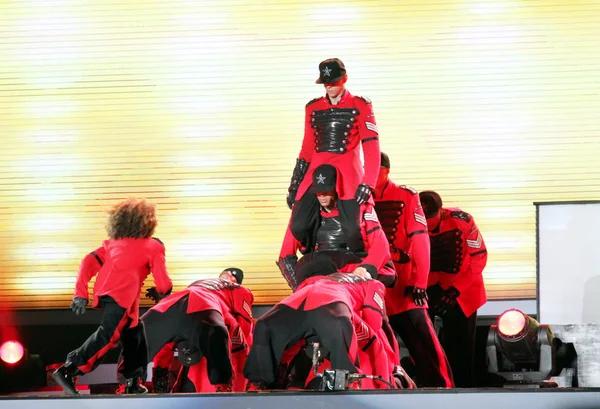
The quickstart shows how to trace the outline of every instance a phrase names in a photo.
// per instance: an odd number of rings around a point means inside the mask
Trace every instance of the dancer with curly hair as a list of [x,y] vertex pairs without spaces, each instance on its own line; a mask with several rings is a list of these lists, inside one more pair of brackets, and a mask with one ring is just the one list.
[[141,373],[135,360],[127,357],[136,357],[139,346],[139,312],[140,292],[144,281],[151,272],[157,285],[148,290],[158,299],[170,294],[173,286],[165,265],[165,246],[159,239],[153,237],[157,222],[154,205],[144,200],[130,198],[117,204],[110,210],[106,229],[109,237],[101,246],[84,257],[79,268],[71,309],[78,315],[83,314],[89,301],[88,286],[91,279],[97,275],[92,306],[103,311],[102,320],[97,330],[78,348],[68,354],[65,364],[53,372],[53,378],[67,394],[74,395],[78,394],[74,382],[74,377],[88,373],[95,369],[105,355],[122,343],[124,360],[118,371],[127,379],[126,393],[144,393],[148,391],[140,384]]

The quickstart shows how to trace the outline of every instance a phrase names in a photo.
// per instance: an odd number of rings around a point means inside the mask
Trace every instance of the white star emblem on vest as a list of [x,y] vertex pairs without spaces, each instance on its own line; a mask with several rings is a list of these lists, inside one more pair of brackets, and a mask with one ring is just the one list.
[[321,174],[320,173],[317,177],[317,184],[325,184],[325,181],[326,177],[325,177]]

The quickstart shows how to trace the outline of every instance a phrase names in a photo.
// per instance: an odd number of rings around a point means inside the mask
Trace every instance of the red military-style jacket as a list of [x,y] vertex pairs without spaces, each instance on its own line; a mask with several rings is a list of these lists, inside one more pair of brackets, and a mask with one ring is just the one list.
[[[378,136],[378,132],[371,101],[365,97],[353,96],[347,89],[337,105],[332,105],[327,96],[314,99],[307,104],[305,116],[305,128],[302,146],[298,159],[303,159],[311,164],[297,192],[296,201],[303,197],[312,182],[312,173],[319,165],[328,164],[337,167],[338,175],[343,174],[343,185],[338,192],[340,199],[345,200],[353,198],[359,184],[364,183],[374,188],[380,165],[380,150]],[[364,158],[364,169],[360,156],[360,147],[362,143]]]
[[118,305],[127,310],[127,314],[132,320],[131,327],[138,325],[139,311],[140,291],[147,276],[152,273],[158,292],[164,294],[170,291],[172,283],[168,275],[165,263],[165,247],[160,240],[153,238],[140,239],[126,238],[125,239],[105,240],[102,246],[85,256],[80,265],[76,283],[74,296],[89,299],[88,286],[91,279],[97,274],[96,280],[93,291],[93,307],[98,308],[100,296],[111,296]]
[[378,332],[382,326],[382,318],[385,314],[385,288],[382,283],[376,280],[366,279],[354,274],[336,273],[326,276],[316,276],[305,279],[294,293],[284,299],[279,303],[297,310],[302,304],[304,310],[312,310],[336,302],[340,302],[346,305],[352,313],[357,313],[374,332]]
[[[394,269],[391,265],[391,257],[388,242],[382,229],[375,211],[373,205],[367,203],[360,206],[360,221],[361,233],[367,254],[360,264],[348,264],[340,271],[345,272],[352,272],[361,265],[372,265],[380,276],[379,279],[387,286],[391,286],[395,283],[396,277],[396,273]],[[288,229],[286,233],[280,254],[281,257],[295,256],[300,248],[301,244]],[[327,212],[321,208],[320,215],[321,219],[339,217],[339,212],[336,208],[330,212]],[[320,249],[315,248],[316,252]]]
[[404,185],[397,185],[389,179],[379,196],[375,195],[375,209],[390,246],[390,250],[398,278],[395,287],[386,291],[386,308],[389,315],[393,315],[416,308],[427,308],[427,304],[420,306],[415,305],[412,295],[404,295],[407,285],[426,289],[430,266],[430,245],[427,233],[427,224],[417,191]]
[[[164,312],[184,297],[188,296],[187,314],[201,311],[212,310],[218,311],[222,315],[229,334],[231,355],[234,377],[232,384],[232,391],[237,392],[245,391],[247,381],[243,375],[243,370],[253,339],[253,328],[252,307],[254,298],[250,290],[238,284],[220,278],[197,280],[186,288],[171,295],[152,308],[152,310]],[[189,368],[187,375],[195,386],[197,392],[213,392],[217,389],[208,380],[205,356],[199,363]],[[157,356],[154,362],[156,366],[166,366],[171,358],[173,344],[167,344]]]
[[165,298],[151,309],[160,312],[164,312],[183,297],[189,294],[187,313],[191,313],[209,310],[215,310],[219,312],[224,316],[228,313],[245,318],[246,321],[252,323],[252,314],[251,309],[253,302],[253,294],[245,287],[227,280],[216,278],[197,280],[186,288],[171,295]]
[[[327,276],[317,276],[308,278],[301,283],[296,292],[279,303],[295,309],[311,310],[335,302],[342,302],[349,308],[356,336],[361,373],[380,375],[389,382],[395,363],[400,358],[396,355],[395,348],[389,342],[383,328],[383,321],[386,317],[385,304],[385,289],[382,283],[375,280],[363,278],[354,274],[337,273]],[[296,354],[299,348],[305,344],[301,340],[298,344],[288,350],[282,359],[283,363],[289,363]],[[366,389],[377,388],[388,388],[384,384],[377,382],[364,381],[361,387]],[[312,378],[310,375],[306,382],[308,384]]]
[[457,301],[467,318],[487,301],[482,272],[487,262],[487,250],[484,240],[471,215],[457,208],[441,208],[440,213],[440,224],[434,229],[429,232],[431,247],[431,263],[428,286],[439,284],[445,290],[452,286],[459,290],[460,294]]

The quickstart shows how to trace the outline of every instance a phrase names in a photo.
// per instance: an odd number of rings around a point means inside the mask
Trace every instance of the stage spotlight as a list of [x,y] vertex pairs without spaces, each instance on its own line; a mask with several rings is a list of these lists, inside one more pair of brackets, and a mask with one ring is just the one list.
[[28,391],[46,386],[46,372],[45,367],[39,355],[33,355],[28,352],[19,341],[14,340],[10,340],[2,343],[0,347],[0,393],[8,393]]
[[562,368],[557,364],[557,349],[562,346],[562,342],[555,337],[549,325],[541,324],[531,317],[516,309],[511,309],[501,314],[496,325],[492,325],[488,334],[486,354],[488,373],[498,376],[504,381],[500,382],[505,385],[541,385],[551,377],[557,375]]
[[20,361],[23,357],[24,353],[24,349],[22,345],[17,341],[11,340],[3,343],[0,347],[0,359],[8,364],[14,364]]

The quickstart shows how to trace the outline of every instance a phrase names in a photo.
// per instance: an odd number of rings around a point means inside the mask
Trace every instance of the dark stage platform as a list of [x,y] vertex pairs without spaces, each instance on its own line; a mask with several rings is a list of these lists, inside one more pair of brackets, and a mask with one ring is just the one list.
[[32,397],[0,397],[0,409],[81,409],[105,409],[109,408],[130,409],[209,409],[216,408],[239,409],[357,409],[372,408],[389,409],[393,408],[404,409],[449,409],[453,408],[496,409],[520,408],[527,409],[600,409],[600,388],[589,389],[554,389],[532,390],[482,389],[466,390],[457,389],[449,390],[426,389],[399,391],[353,391],[336,393],[294,392],[270,392],[235,394],[195,394],[130,396],[106,395],[71,397],[44,396]]

